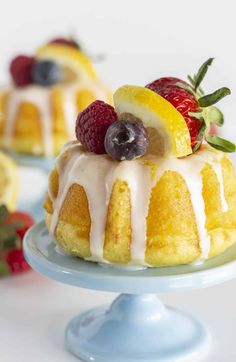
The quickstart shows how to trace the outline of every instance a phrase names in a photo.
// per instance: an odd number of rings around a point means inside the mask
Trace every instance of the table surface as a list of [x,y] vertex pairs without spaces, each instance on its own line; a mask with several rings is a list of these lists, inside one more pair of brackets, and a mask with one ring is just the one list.
[[[22,275],[0,281],[0,362],[13,362],[17,361],[32,362],[71,362],[79,361],[64,348],[64,330],[69,320],[79,313],[89,308],[96,306],[110,303],[116,295],[112,293],[97,292],[64,285],[50,280],[31,271]],[[236,358],[236,346],[235,342],[236,326],[236,310],[235,306],[236,280],[215,287],[183,293],[161,295],[162,300],[169,305],[177,307],[191,313],[203,321],[208,327],[212,336],[212,347],[208,356],[202,362],[234,362]]]

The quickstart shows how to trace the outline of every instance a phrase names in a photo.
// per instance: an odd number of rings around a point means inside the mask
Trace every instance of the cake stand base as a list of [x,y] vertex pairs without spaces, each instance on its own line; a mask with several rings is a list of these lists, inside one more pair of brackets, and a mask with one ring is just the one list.
[[173,308],[165,307],[156,296],[147,294],[145,295],[121,294],[112,304],[110,308],[96,308],[86,312],[75,318],[69,324],[66,331],[66,345],[71,352],[82,360],[92,362],[158,362],[167,362],[194,361],[206,354],[209,344],[209,337],[208,333],[202,324],[190,316]]
[[172,308],[165,307],[157,297],[150,293],[180,292],[215,285],[236,277],[236,244],[220,255],[197,265],[183,265],[170,267],[148,268],[144,270],[130,270],[114,267],[107,267],[67,255],[60,251],[53,240],[49,235],[45,222],[40,222],[31,228],[27,233],[24,239],[24,253],[29,264],[38,272],[50,278],[67,284],[84,288],[122,293],[113,303],[110,308],[97,308],[86,312],[72,320],[66,329],[66,343],[69,350],[82,361],[98,362],[193,362],[200,359],[207,353],[210,339],[207,331],[201,323],[187,314]]

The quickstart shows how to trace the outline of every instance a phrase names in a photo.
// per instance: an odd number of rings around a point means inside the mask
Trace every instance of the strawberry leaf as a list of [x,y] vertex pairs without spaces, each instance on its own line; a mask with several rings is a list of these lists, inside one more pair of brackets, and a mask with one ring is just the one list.
[[193,90],[190,85],[179,82],[177,82],[176,85],[177,86],[180,88],[184,89],[185,90],[191,94],[195,96],[195,94]]
[[189,75],[187,77],[187,78],[192,86],[194,87],[195,85],[195,80],[193,79],[194,78]]
[[223,126],[224,122],[224,118],[223,114],[217,107],[213,106],[209,108],[209,116],[211,123],[213,123],[220,127]]
[[236,145],[227,140],[224,139],[217,136],[207,136],[206,139],[207,142],[213,147],[224,152],[226,152],[231,153],[236,151]]
[[194,117],[198,119],[203,121],[204,119],[202,112],[188,112],[188,114],[190,117]]
[[4,261],[2,260],[0,260],[0,277],[3,277],[9,274],[10,272],[8,264]]
[[198,72],[194,78],[194,88],[196,92],[198,88],[205,76],[207,72],[208,68],[212,63],[214,59],[215,58],[210,58],[206,61],[205,61],[199,69]]
[[0,205],[0,224],[3,222],[8,215],[9,214],[6,206],[4,205]]
[[203,141],[205,131],[206,131],[207,126],[205,122],[203,121],[200,127],[199,132],[194,145],[193,149],[193,153],[195,153],[201,145]]
[[230,89],[226,87],[223,87],[208,95],[202,97],[198,100],[200,107],[207,107],[211,106],[216,103],[223,98],[231,93]]

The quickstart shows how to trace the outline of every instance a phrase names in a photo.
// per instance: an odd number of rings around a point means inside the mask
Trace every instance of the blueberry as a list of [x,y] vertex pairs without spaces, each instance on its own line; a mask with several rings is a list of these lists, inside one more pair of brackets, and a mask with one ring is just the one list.
[[111,124],[107,130],[104,143],[106,152],[115,160],[131,160],[135,158],[143,155],[146,153],[148,146],[148,138],[146,130],[140,122],[134,121],[127,121],[116,121]]
[[62,71],[60,67],[54,62],[49,60],[45,60],[41,61],[37,61],[34,66],[32,70],[32,77],[34,82],[39,84],[43,86],[50,86],[55,84],[61,81],[62,79]]

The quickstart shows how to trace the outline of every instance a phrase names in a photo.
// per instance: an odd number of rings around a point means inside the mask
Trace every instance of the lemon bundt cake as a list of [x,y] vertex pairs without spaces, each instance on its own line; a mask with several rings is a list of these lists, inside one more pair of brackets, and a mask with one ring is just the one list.
[[58,39],[40,48],[34,57],[18,56],[11,63],[10,70],[14,84],[9,87],[2,88],[0,94],[0,146],[22,153],[36,155],[45,155],[49,156],[58,154],[63,144],[70,139],[73,139],[76,115],[96,99],[104,100],[109,102],[110,92],[106,86],[99,81],[88,56],[72,42],[62,39]]
[[7,155],[3,154],[5,153],[0,152],[0,206],[4,205],[11,211],[15,210],[18,199],[19,189],[19,174],[17,166],[13,160]]
[[[76,131],[77,140],[67,143],[63,148],[50,175],[48,192],[45,203],[47,225],[57,244],[67,253],[90,261],[117,264],[141,265],[153,267],[185,264],[207,259],[221,253],[236,242],[236,176],[232,163],[224,152],[231,152],[235,150],[234,144],[216,136],[208,136],[208,130],[211,122],[208,117],[214,115],[214,122],[220,125],[222,114],[218,109],[210,109],[216,100],[215,95],[198,96],[197,89],[175,78],[162,78],[145,87],[123,86],[114,93],[115,108],[103,102],[95,101],[77,116]],[[217,92],[217,100],[230,92],[225,87]],[[179,110],[170,97],[179,95]],[[195,109],[185,114],[186,105]],[[158,86],[164,92],[161,96],[158,91]]]

